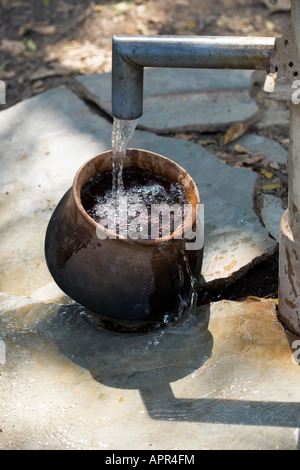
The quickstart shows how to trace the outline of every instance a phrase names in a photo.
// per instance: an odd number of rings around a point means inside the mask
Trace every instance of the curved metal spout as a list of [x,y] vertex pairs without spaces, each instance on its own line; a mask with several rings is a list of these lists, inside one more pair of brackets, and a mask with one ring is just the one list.
[[172,36],[131,36],[117,35],[113,37],[112,60],[112,110],[113,116],[120,119],[131,120],[139,118],[143,112],[143,67],[165,67],[196,68],[268,70],[270,66],[270,61],[274,53],[275,38],[240,37]]

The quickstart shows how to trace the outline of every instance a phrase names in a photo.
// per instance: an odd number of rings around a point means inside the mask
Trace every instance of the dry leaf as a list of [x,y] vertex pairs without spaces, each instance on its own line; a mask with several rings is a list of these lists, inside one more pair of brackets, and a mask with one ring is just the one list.
[[265,169],[261,169],[260,171],[267,179],[271,179],[273,177],[273,173]]
[[19,37],[23,37],[27,32],[31,30],[32,26],[33,23],[31,22],[24,24],[19,27],[18,31],[18,35]]
[[241,122],[237,122],[239,123],[234,123],[227,131],[224,136],[224,145],[227,145],[242,136],[245,132],[247,128],[246,124]]
[[145,25],[142,21],[138,21],[140,22],[137,22],[137,28],[139,32],[143,35],[148,35],[149,33],[149,31],[146,25],[146,23]]
[[38,94],[44,92],[45,90],[45,85],[43,81],[41,80],[37,80],[39,81],[34,82],[32,90],[34,94]]
[[245,148],[239,144],[237,144],[234,146],[234,150],[238,152],[243,154],[247,154],[251,155],[251,152],[249,151]]
[[229,18],[222,16],[216,21],[216,25],[219,26],[223,26],[228,24],[229,22]]
[[216,140],[212,139],[199,139],[201,140],[197,140],[197,143],[204,146],[206,145],[213,144],[217,145],[219,143]]
[[24,52],[25,50],[25,46],[22,42],[13,40],[6,39],[2,39],[1,43],[0,44],[0,50],[12,53],[14,55],[16,55]]
[[105,7],[102,5],[92,5],[92,7],[93,11],[97,11],[101,12],[105,10]]
[[0,70],[0,79],[3,80],[12,78],[16,75],[16,71],[12,70],[7,71],[5,70]]
[[39,24],[37,23],[33,25],[31,29],[32,31],[42,35],[53,35],[57,33],[57,29],[55,25]]
[[192,136],[191,138],[191,135],[183,133],[176,133],[175,137],[179,139],[187,141],[191,140]]
[[24,42],[27,50],[31,52],[35,52],[37,50],[37,46],[35,42],[30,38],[29,38],[24,41]]
[[249,165],[252,165],[265,159],[265,156],[262,154],[258,154],[248,157],[244,158],[244,162]]
[[265,27],[266,27],[268,31],[274,31],[275,27],[276,27],[274,23],[272,21],[268,20],[266,20],[265,23]]
[[269,167],[271,167],[273,169],[279,170],[280,169],[280,165],[276,162],[271,162],[269,163]]
[[43,23],[34,23],[30,22],[20,26],[20,27],[18,31],[18,37],[22,37],[30,31],[32,31],[39,34],[46,35],[53,35],[57,33],[57,29],[55,25],[50,25]]
[[22,0],[20,1],[15,1],[11,3],[11,7],[13,8],[17,8],[22,7],[24,6],[24,2]]
[[281,187],[281,184],[265,184],[267,185],[263,185],[262,188],[264,190],[273,190]]

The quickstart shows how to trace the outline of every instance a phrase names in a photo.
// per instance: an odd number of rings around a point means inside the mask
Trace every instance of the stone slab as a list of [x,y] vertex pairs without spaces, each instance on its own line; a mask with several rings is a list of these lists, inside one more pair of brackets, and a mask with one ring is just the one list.
[[[44,258],[44,238],[47,225],[54,208],[71,185],[76,172],[86,160],[111,147],[111,124],[104,119],[91,113],[86,105],[67,89],[60,88],[23,102],[0,113],[1,160],[0,191],[1,214],[0,241],[1,271],[0,290],[7,295],[19,295],[21,300],[29,297],[32,302],[61,299],[62,295],[48,272]],[[144,131],[136,131],[131,146],[155,151],[171,158],[185,168],[196,179],[205,213],[205,252],[203,268],[203,281],[208,282],[224,279],[229,280],[272,251],[275,242],[268,236],[268,231],[262,227],[252,209],[252,194],[255,181],[255,174],[247,170],[229,167],[199,145],[175,139],[157,136]]]
[[271,194],[263,194],[263,206],[261,210],[261,216],[264,224],[269,231],[269,232],[276,240],[279,244],[280,236],[280,227],[281,219],[285,209],[282,206],[282,202],[280,198]]
[[100,122],[98,117],[92,115],[84,104],[65,88],[60,88],[20,103],[0,113],[1,161],[1,188],[0,192],[1,218],[0,237],[1,271],[0,291],[22,295],[44,300],[58,293],[45,265],[44,256],[44,238],[47,225],[54,208],[73,181],[76,171],[88,158],[109,148],[109,143],[111,136],[111,126]]
[[[163,132],[169,132],[177,130],[192,129],[213,130],[238,121],[245,121],[253,118],[259,110],[256,104],[249,95],[249,90],[251,79],[251,71],[242,71],[195,69],[174,69],[146,68],[144,82],[144,112],[139,121],[139,126],[147,130]],[[80,77],[77,82],[82,85],[84,93],[102,109],[111,115],[111,73],[106,74],[96,74]]]
[[[251,81],[252,72],[247,70],[238,71],[234,70],[189,69],[175,68],[144,68],[144,96],[167,94],[215,90],[240,89],[250,89]],[[98,102],[109,101],[111,98],[111,73],[92,74],[80,76],[76,80],[85,87],[87,91],[91,93]]]
[[286,102],[282,102],[269,99],[268,100],[266,96],[266,102],[264,108],[261,110],[260,115],[258,120],[255,124],[255,128],[258,130],[266,128],[272,128],[275,126],[285,129],[289,128],[289,110],[287,106],[286,107]]
[[258,153],[263,153],[267,159],[271,162],[276,162],[280,164],[286,164],[287,160],[288,151],[278,142],[274,140],[267,138],[263,136],[250,134],[246,134],[241,137],[230,144],[231,149],[237,144],[239,144],[247,150],[253,154]]
[[[145,96],[144,101],[144,110],[143,115],[140,119],[140,126],[145,130],[171,132],[188,130],[217,131],[236,122],[241,122],[249,120],[254,117],[258,110],[258,108],[254,100],[249,96],[248,91],[227,91],[217,91],[190,93],[178,93],[174,95]],[[110,112],[110,101],[102,103],[102,107],[108,112]]]
[[166,329],[142,335],[123,335],[94,328],[84,310],[76,305],[36,304],[11,310],[2,310],[0,317],[0,336],[6,347],[6,362],[0,366],[0,450],[149,450],[296,450],[299,443],[300,406],[299,402],[300,376],[299,365],[293,362],[291,348],[283,328],[277,319],[273,302],[256,300],[244,302],[224,301],[201,307],[193,315],[176,325],[169,325]]

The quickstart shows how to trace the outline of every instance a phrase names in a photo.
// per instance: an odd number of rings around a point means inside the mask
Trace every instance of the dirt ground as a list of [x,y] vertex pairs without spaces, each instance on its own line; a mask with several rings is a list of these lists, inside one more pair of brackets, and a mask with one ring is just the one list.
[[[111,39],[114,34],[205,35],[272,36],[280,36],[286,29],[290,21],[289,0],[280,0],[276,7],[272,7],[267,0],[129,0],[125,1],[111,0],[0,0],[0,79],[6,83],[6,105],[1,105],[1,110],[9,107],[20,101],[63,84],[73,89],[75,79],[78,75],[107,72],[111,71]],[[282,198],[283,204],[287,202],[287,172],[283,165],[269,169],[266,161],[263,157],[253,162],[243,152],[230,150],[222,145],[221,135],[206,136],[195,133],[181,133],[174,137],[196,141],[208,139],[207,148],[229,165],[248,167],[257,172],[257,182],[254,194],[254,208],[259,215],[262,185],[266,181],[261,173],[261,169],[270,170],[273,176],[269,182],[277,186],[272,192]],[[276,256],[250,271],[248,275],[226,292],[226,298],[239,298],[244,295],[277,296],[277,271],[278,261]],[[288,145],[288,127],[257,131]],[[253,96],[258,102],[261,98],[261,82],[252,89]]]
[[[114,34],[142,34],[225,35],[277,36],[282,34],[289,22],[290,13],[284,9],[273,13],[267,5],[269,0],[216,0],[212,2],[207,0],[96,0],[92,2],[84,0],[0,0],[0,78],[7,83],[7,108],[17,102],[61,84],[71,84],[75,77],[80,74],[107,72],[111,70],[111,39]],[[286,5],[287,1],[280,0]]]

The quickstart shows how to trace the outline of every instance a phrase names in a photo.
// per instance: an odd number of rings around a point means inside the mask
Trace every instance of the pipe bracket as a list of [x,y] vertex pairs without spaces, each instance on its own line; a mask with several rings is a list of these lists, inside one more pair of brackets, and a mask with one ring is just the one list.
[[300,63],[299,54],[294,29],[291,24],[286,33],[282,36],[275,39],[275,51],[270,64],[270,71],[266,78],[264,86],[264,90],[267,94],[268,98],[276,100],[292,101],[296,96],[300,95],[300,92],[297,93],[297,89],[300,89]]

